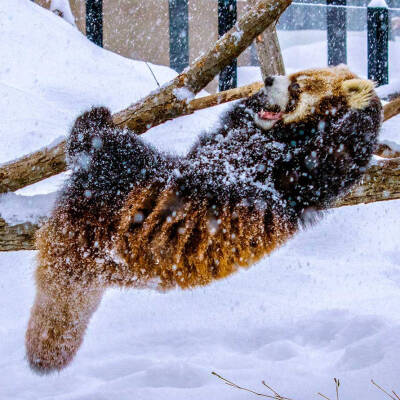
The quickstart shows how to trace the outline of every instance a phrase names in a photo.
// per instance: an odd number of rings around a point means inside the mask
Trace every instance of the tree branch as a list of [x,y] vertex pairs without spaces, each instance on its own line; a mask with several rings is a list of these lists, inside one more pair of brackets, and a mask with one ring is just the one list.
[[20,189],[62,172],[67,169],[65,158],[65,141],[63,141],[57,145],[50,148],[45,148],[34,153],[25,156],[14,161],[8,163],[0,167],[0,193],[3,193]]
[[388,159],[395,158],[400,158],[400,151],[397,150],[390,147],[390,145],[386,143],[379,143],[377,148],[374,154],[384,158],[390,158]]
[[[400,199],[400,157],[393,159],[383,159],[370,166],[365,175],[362,182],[346,196],[335,203],[332,208],[382,201]],[[29,223],[20,224],[12,226],[6,224],[4,220],[0,219],[0,251],[23,250],[29,250],[34,249],[34,234],[39,226]]]
[[[264,81],[267,76],[272,75],[285,75],[285,71],[283,59],[279,42],[276,30],[276,24],[271,24],[264,32],[257,36],[255,42],[263,80]],[[250,4],[254,5],[256,2],[256,0],[251,0]]]
[[369,167],[364,176],[361,183],[356,187],[346,196],[335,203],[333,208],[351,205],[362,204],[366,204],[374,202],[400,199],[400,158],[393,158],[391,159],[381,159]]
[[7,224],[4,219],[0,218],[0,251],[30,250],[35,250],[34,241],[34,236],[38,226],[29,222],[12,226]]
[[283,59],[279,42],[275,26],[271,25],[260,35],[256,39],[256,44],[260,66],[263,78],[269,75],[285,75],[285,69]]
[[[231,30],[221,37],[207,53],[195,60],[193,64],[174,79],[164,86],[126,109],[115,114],[112,119],[118,126],[127,127],[139,134],[144,132],[152,127],[179,116],[189,114],[193,112],[185,98],[188,93],[194,95],[206,86],[219,72],[241,54],[252,42],[256,36],[263,32],[266,28],[277,20],[282,13],[290,4],[292,0],[259,0],[235,25]],[[0,193],[14,191],[66,170],[65,155],[65,142],[61,142],[57,146],[36,152],[0,167]]]
[[385,121],[391,118],[400,113],[400,97],[397,98],[391,101],[384,106],[384,121]]
[[260,82],[256,82],[245,86],[224,91],[211,95],[192,100],[189,104],[188,109],[188,114],[193,113],[199,110],[211,107],[228,102],[251,96],[260,90],[264,85],[264,84]]

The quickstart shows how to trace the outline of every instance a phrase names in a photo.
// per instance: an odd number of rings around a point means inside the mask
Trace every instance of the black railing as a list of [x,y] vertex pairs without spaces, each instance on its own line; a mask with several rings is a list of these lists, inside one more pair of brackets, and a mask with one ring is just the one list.
[[170,67],[180,73],[189,63],[189,33],[188,0],[169,0],[169,38],[170,60]]
[[[233,27],[237,20],[237,7],[236,0],[218,0],[218,33],[219,37],[220,37]],[[220,72],[219,77],[219,90],[222,91],[237,87],[237,62],[236,60],[226,67]]]
[[[384,0],[372,0],[367,7],[368,51],[368,77],[380,85],[388,83],[388,70],[389,10]],[[335,65],[347,62],[347,48],[346,44],[347,38],[347,9],[366,9],[362,6],[346,6],[346,0],[326,0],[327,4],[306,3],[307,0],[301,0],[303,3],[293,2],[293,7],[321,7],[326,8],[326,19],[328,58],[328,65]],[[170,66],[180,73],[189,63],[189,19],[188,0],[169,0],[169,22]],[[86,0],[86,29],[87,37],[99,46],[103,45],[103,33],[102,0]],[[237,19],[237,0],[218,0],[218,33],[220,37],[235,24]],[[237,60],[220,72],[219,89],[226,90],[237,86]],[[290,7],[287,13],[290,14]]]
[[87,38],[96,44],[101,47],[103,46],[103,19],[102,0],[86,0],[86,34]]
[[389,21],[388,8],[383,0],[379,0],[379,2],[373,0],[370,4],[367,11],[368,33],[368,78],[374,80],[378,86],[381,85],[388,84],[388,55]]
[[345,7],[328,7],[337,5],[346,6],[346,0],[327,0],[327,33],[328,65],[331,66],[347,63],[347,48],[346,43],[347,11]]

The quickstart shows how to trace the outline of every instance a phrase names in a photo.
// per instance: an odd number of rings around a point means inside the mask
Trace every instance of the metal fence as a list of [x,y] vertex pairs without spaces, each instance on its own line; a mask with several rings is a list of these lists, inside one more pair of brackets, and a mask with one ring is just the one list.
[[[387,0],[392,7],[388,7],[384,0],[373,0],[367,5],[365,0],[326,0],[326,3],[311,3],[307,0],[296,0],[282,16],[278,24],[278,29],[289,30],[312,29],[326,29],[327,35],[327,55],[328,65],[335,65],[347,62],[347,30],[367,30],[368,56],[368,77],[380,85],[388,83],[388,65],[389,55],[388,44],[390,33],[390,21],[393,16],[400,15],[400,0]],[[188,0],[169,0],[169,27],[170,67],[180,72],[189,64],[189,19]],[[98,45],[102,47],[102,33],[103,29],[102,12],[102,0],[86,0],[86,27],[87,37]],[[235,24],[237,19],[237,0],[218,0],[218,33],[220,37]],[[237,86],[237,66],[236,61],[221,71],[219,78],[219,90],[225,90]]]

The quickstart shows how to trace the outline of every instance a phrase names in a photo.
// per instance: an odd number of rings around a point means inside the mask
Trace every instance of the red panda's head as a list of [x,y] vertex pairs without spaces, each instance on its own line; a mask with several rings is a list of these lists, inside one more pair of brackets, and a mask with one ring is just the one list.
[[265,87],[259,92],[258,96],[263,98],[264,106],[254,114],[254,122],[262,129],[267,130],[271,128],[279,121],[285,124],[297,123],[313,116],[317,117],[322,113],[327,113],[326,104],[331,104],[333,108],[329,112],[335,112],[334,108],[338,103],[342,107],[349,109],[363,109],[368,106],[372,98],[376,97],[374,90],[374,83],[369,80],[359,78],[343,65],[331,68],[311,69],[302,71],[286,76],[270,76],[265,79]]

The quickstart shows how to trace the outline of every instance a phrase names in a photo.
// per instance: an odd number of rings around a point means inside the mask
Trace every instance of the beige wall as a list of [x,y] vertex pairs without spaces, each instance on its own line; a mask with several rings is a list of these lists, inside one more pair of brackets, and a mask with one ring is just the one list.
[[[218,38],[218,17],[217,13],[218,7],[218,0],[189,0],[189,36],[190,62],[209,49],[215,42]],[[250,59],[250,50],[248,49],[238,58],[238,65],[249,65]],[[247,2],[242,1],[238,1],[237,6],[238,18],[240,18],[246,11]]]
[[211,46],[218,38],[217,0],[189,0],[189,51],[190,55],[189,60],[191,62],[201,54],[208,50]]
[[75,18],[75,21],[79,30],[85,34],[86,32],[86,10],[85,1],[79,0],[69,0],[70,4],[71,10]]
[[169,32],[168,9],[168,0],[103,0],[103,43],[104,47],[126,57],[153,62],[158,64],[169,65]]
[[[168,0],[103,0],[103,43],[104,47],[123,56],[135,59],[142,60],[164,65],[169,65],[169,27]],[[217,8],[218,0],[189,0],[189,50],[190,62],[209,49],[218,38],[218,25]],[[85,0],[69,0],[78,28],[85,34]],[[250,65],[250,49],[247,49],[238,59],[238,65]],[[246,11],[247,1],[237,1],[238,18]],[[47,8],[49,7],[50,0],[34,0],[39,4]],[[208,89],[216,89],[215,81]]]

